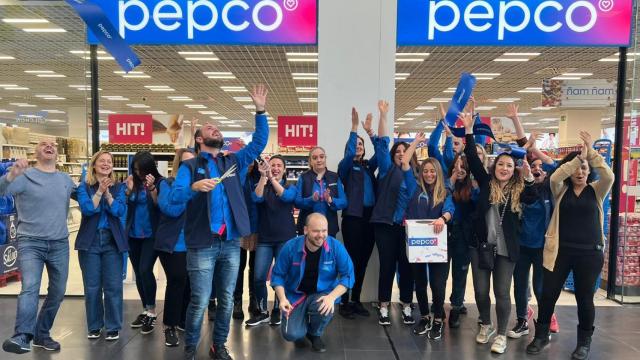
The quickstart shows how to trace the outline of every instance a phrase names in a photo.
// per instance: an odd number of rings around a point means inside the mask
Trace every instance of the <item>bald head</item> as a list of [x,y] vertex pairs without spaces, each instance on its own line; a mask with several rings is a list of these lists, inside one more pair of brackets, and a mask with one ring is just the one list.
[[312,250],[316,249],[323,245],[328,233],[328,222],[325,216],[319,213],[311,213],[306,219],[304,230],[307,246]]

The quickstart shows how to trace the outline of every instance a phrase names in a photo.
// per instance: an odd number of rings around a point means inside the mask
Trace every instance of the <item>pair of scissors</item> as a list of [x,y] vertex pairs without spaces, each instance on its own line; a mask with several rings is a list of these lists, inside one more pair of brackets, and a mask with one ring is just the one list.
[[233,175],[234,173],[237,169],[237,165],[235,164],[229,168],[221,177],[215,178],[213,180],[216,185],[220,183],[225,179]]

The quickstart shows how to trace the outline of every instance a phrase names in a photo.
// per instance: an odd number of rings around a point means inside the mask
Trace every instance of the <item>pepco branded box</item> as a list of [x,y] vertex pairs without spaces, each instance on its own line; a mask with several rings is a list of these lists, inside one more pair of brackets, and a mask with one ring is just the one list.
[[445,224],[442,231],[438,234],[434,233],[432,224],[433,220],[406,220],[407,247],[406,248],[409,263],[444,263],[448,261],[447,244],[447,228]]

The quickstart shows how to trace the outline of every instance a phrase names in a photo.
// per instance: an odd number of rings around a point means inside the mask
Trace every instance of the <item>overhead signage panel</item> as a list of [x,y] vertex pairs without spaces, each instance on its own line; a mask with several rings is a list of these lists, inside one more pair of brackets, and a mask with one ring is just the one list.
[[[317,41],[317,0],[116,0],[95,0],[117,29],[121,37],[130,45],[275,45],[315,45]],[[89,32],[88,39],[89,43],[96,43],[96,37]]]
[[398,0],[397,39],[398,46],[424,45],[437,46],[615,46],[626,46],[630,45],[633,0],[454,0]]

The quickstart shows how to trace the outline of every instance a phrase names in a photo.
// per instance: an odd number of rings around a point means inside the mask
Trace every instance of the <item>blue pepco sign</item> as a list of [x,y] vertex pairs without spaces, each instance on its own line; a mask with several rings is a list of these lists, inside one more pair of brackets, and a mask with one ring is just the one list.
[[493,46],[628,46],[630,43],[633,0],[454,0],[398,0],[397,41],[399,46],[421,45],[444,46],[448,45]]

